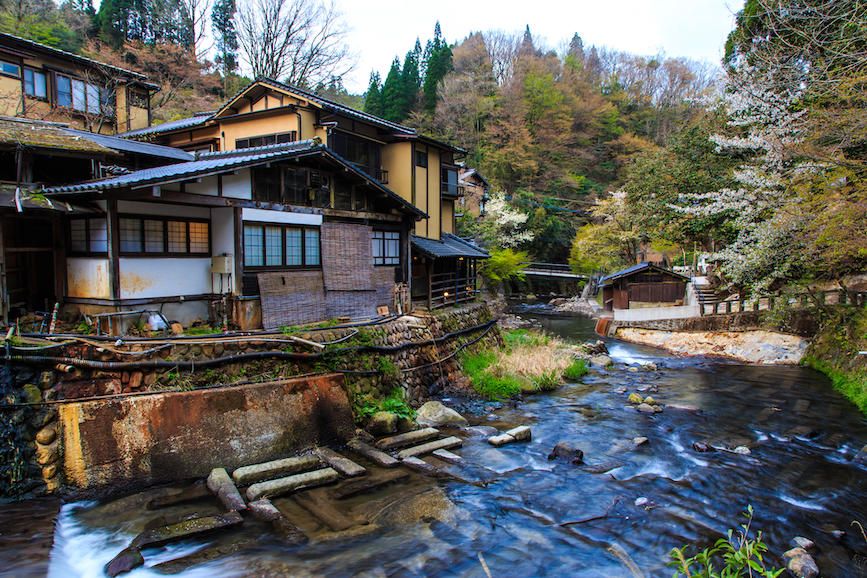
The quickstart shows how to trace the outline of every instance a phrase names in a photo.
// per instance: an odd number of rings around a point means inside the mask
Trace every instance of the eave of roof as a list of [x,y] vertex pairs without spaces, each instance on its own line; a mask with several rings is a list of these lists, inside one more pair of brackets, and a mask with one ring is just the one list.
[[56,150],[94,154],[111,154],[115,152],[94,139],[76,133],[81,131],[72,131],[62,124],[12,118],[0,117],[0,145],[14,145],[16,148],[20,146],[43,149]]
[[206,124],[213,116],[214,112],[201,112],[195,114],[191,117],[170,121],[160,124],[133,130],[116,135],[121,138],[131,139],[145,135],[158,134],[175,130],[186,129],[200,126]]
[[673,271],[672,271],[658,267],[649,262],[644,262],[637,265],[632,266],[616,272],[602,278],[599,282],[600,286],[607,281],[612,281],[622,277],[631,275],[644,270],[654,270],[658,272],[681,278],[687,282],[689,278]]
[[454,235],[447,233],[443,233],[440,241],[412,235],[411,241],[413,249],[433,259],[460,257],[465,257],[479,259],[486,259],[490,257],[490,254],[478,247]]
[[55,56],[73,60],[80,63],[96,67],[102,67],[117,71],[136,79],[136,83],[149,88],[159,91],[161,87],[153,83],[147,82],[147,76],[133,71],[106,64],[102,62],[58,49],[7,33],[0,33],[0,41],[7,39],[30,47],[35,50],[39,50],[47,52]]
[[90,133],[73,129],[65,128],[64,131],[80,138],[88,139],[103,146],[119,152],[132,153],[165,159],[181,161],[190,161],[195,159],[195,155],[177,148],[132,140],[123,139],[116,136],[104,135],[97,133]]

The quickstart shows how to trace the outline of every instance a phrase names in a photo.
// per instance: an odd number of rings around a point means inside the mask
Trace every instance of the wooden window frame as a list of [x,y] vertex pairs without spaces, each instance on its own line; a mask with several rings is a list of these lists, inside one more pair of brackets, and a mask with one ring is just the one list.
[[[235,149],[255,148],[261,146],[267,146],[277,144],[282,144],[297,141],[297,131],[291,131],[280,133],[273,133],[262,135],[258,135],[250,137],[235,139]],[[273,139],[273,142],[250,145],[249,142],[254,139]]]
[[[9,78],[22,79],[22,67],[20,63],[14,62],[4,59],[0,59],[0,75],[4,76]],[[13,74],[4,70],[3,71],[4,65],[12,66],[16,68],[17,72]]]
[[[317,226],[244,221],[242,234],[243,266],[245,272],[275,271],[288,270],[318,270],[322,268],[321,228]],[[246,238],[246,230],[249,226],[261,229],[263,263],[267,263],[268,256],[266,228],[272,227],[281,229],[281,257],[282,263],[278,265],[249,265]],[[301,230],[301,265],[287,265],[286,236],[286,230]],[[314,264],[307,264],[307,231],[315,231],[318,239],[317,253],[318,263]]]
[[415,166],[427,169],[429,165],[428,162],[428,151],[415,150]]
[[[89,115],[97,115],[112,119],[116,118],[116,91],[100,84],[95,83],[72,73],[51,70],[51,92],[54,107],[72,111],[78,114]],[[59,104],[59,82],[61,78],[68,79],[70,83],[70,105]],[[75,82],[83,82],[85,100],[84,109],[76,108],[75,103]],[[97,110],[90,110],[88,103],[89,87],[96,89],[98,103]]]
[[[119,239],[123,228],[120,224],[121,219],[139,220],[139,232],[142,251],[127,251],[121,250],[121,241],[118,242],[118,255],[122,257],[143,258],[195,258],[210,257],[212,249],[212,230],[209,220],[205,219],[158,216],[135,214],[118,214]],[[157,221],[162,223],[163,251],[146,251],[147,238],[145,234],[145,221]],[[169,222],[180,222],[185,224],[186,242],[186,251],[168,251],[169,245]],[[207,249],[203,251],[190,251],[191,244],[190,223],[204,224],[207,229]]]
[[[260,203],[274,203],[284,205],[310,207],[329,209],[334,208],[334,199],[337,174],[330,172],[289,164],[274,164],[267,166],[257,166],[252,168],[250,172],[251,184],[251,199]],[[279,170],[279,200],[267,199],[257,188],[257,173],[261,170]],[[287,201],[287,185],[286,172],[288,168],[294,171],[303,171],[306,175],[306,181],[303,204]],[[347,211],[359,212],[367,210],[369,206],[366,195],[359,190],[357,186],[350,184],[352,188],[351,197],[351,209],[342,209]],[[310,191],[317,191],[320,195],[327,190],[327,203],[317,203],[315,198],[310,198]],[[327,179],[328,188],[321,187],[322,179]],[[363,202],[359,203],[359,195],[362,195]],[[319,185],[315,184],[318,179]]]
[[[402,254],[402,248],[401,235],[400,231],[381,229],[373,229],[371,238],[372,244],[380,244],[381,248],[381,257],[373,256],[375,266],[387,266],[392,267],[400,265]],[[386,255],[386,249],[389,245],[388,241],[394,239],[386,239],[386,234],[391,235],[397,234],[397,255]],[[381,234],[381,238],[376,236]]]
[[[108,257],[108,215],[83,217],[70,219],[67,228],[66,237],[68,242],[69,254],[75,256],[91,256]],[[106,221],[106,246],[105,250],[99,251],[94,251],[90,249],[92,238],[92,231],[91,222],[101,220]],[[83,251],[74,250],[72,236],[72,227],[71,225],[72,221],[85,222],[85,245],[87,248]]]
[[[21,75],[22,87],[23,92],[27,98],[47,102],[49,101],[50,90],[49,85],[49,74],[44,70],[25,66],[22,71]],[[44,79],[45,94],[43,95],[32,94],[27,92],[27,86],[28,82],[26,77],[28,72],[34,76],[32,82],[35,92],[35,75],[41,75]]]

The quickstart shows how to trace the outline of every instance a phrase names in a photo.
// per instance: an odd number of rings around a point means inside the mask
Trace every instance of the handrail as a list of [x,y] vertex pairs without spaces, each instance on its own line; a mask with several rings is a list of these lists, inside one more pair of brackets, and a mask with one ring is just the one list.
[[[736,299],[713,302],[710,315],[719,315],[735,313],[742,313],[747,311],[747,304],[752,304],[752,311],[756,312],[762,310],[762,305],[764,301],[766,311],[774,309],[777,299],[784,296],[778,295],[759,296],[755,299]],[[864,306],[867,302],[867,291],[849,291],[841,289],[830,291],[821,291],[815,294],[819,297],[819,304],[828,304],[828,296],[837,295],[836,303],[844,305],[849,302],[849,296],[852,295],[852,304],[856,306]],[[788,297],[789,301],[795,300],[799,308],[805,308],[811,293],[799,293]],[[701,304],[701,314],[705,315],[705,305]]]

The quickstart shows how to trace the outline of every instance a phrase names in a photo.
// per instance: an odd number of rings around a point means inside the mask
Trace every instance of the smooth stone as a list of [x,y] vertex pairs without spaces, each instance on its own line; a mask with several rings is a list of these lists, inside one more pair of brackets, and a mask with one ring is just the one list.
[[609,356],[605,355],[595,355],[590,358],[590,363],[591,367],[606,368],[613,365],[613,361]]
[[350,441],[347,445],[351,450],[361,455],[379,465],[383,467],[390,468],[399,465],[399,461],[391,456],[381,451],[370,446],[359,439],[355,439]]
[[815,578],[819,573],[818,568],[813,558],[802,548],[794,548],[784,553],[783,556],[787,561],[787,569],[794,575],[799,578]]
[[643,404],[638,405],[636,409],[640,412],[645,413],[656,413],[656,411],[653,406],[650,405],[645,403],[641,403]]
[[243,498],[230,477],[224,468],[215,468],[211,472],[207,479],[206,483],[209,490],[216,495],[225,508],[229,511],[247,510],[247,506]]
[[326,468],[314,471],[251,485],[247,490],[247,497],[249,501],[254,501],[264,497],[272,497],[298,490],[326,484],[337,481],[339,478],[338,472],[331,468]]
[[437,438],[440,434],[439,430],[432,428],[424,428],[426,429],[417,430],[381,439],[376,444],[377,448],[387,451],[407,446],[426,442]]
[[432,427],[449,426],[465,427],[469,425],[468,421],[461,414],[437,401],[430,401],[421,406],[418,411],[416,420],[420,425]]
[[559,458],[565,459],[571,463],[577,465],[583,464],[583,451],[570,445],[566,442],[560,440],[554,447],[552,451],[548,456],[549,461]]
[[35,439],[39,444],[46,445],[50,444],[55,440],[56,436],[56,428],[53,426],[49,426],[40,430],[37,434]]
[[796,548],[801,548],[805,550],[808,550],[816,547],[815,543],[811,540],[804,537],[798,536],[793,538],[790,543]]
[[699,407],[692,405],[675,403],[673,404],[666,404],[665,409],[674,409],[684,411],[699,412],[703,411]]
[[733,450],[733,454],[734,453],[742,455],[747,455],[751,454],[751,450],[746,446],[738,446]]
[[515,438],[507,434],[502,434],[495,436],[489,437],[487,441],[490,445],[497,447],[503,446],[516,441]]
[[508,435],[512,436],[517,441],[527,441],[531,440],[531,431],[530,427],[526,426],[519,426],[504,432]]
[[129,572],[136,568],[144,565],[144,559],[140,551],[137,548],[129,547],[123,550],[103,568],[106,575],[112,578],[121,574]]
[[488,437],[499,434],[499,430],[491,426],[472,426],[464,428],[463,430],[471,435],[479,437]]
[[412,457],[416,457],[427,454],[439,449],[450,449],[462,446],[462,439],[453,436],[446,438],[426,443],[418,446],[414,446],[400,451],[397,455],[398,459],[403,460]]
[[231,476],[237,485],[246,485],[274,478],[298,473],[318,468],[322,462],[317,456],[307,455],[247,466],[236,469]]
[[27,384],[23,387],[22,396],[22,401],[26,403],[41,403],[43,400],[43,396],[42,391],[36,385],[32,384]]
[[366,429],[370,433],[375,436],[388,435],[396,432],[398,428],[398,415],[390,412],[381,411],[374,413],[371,417]]
[[445,449],[439,449],[432,452],[432,455],[447,462],[452,463],[460,463],[464,461],[464,458],[449,451]]
[[630,394],[627,400],[630,403],[637,405],[641,404],[643,401],[642,397],[637,393],[633,393],[631,394]]
[[143,532],[134,538],[130,544],[130,548],[149,548],[184,539],[188,537],[205,533],[242,523],[243,519],[238,512],[231,511],[225,514],[188,520],[177,524],[156,528]]
[[364,475],[367,470],[363,467],[357,464],[351,460],[342,456],[336,452],[328,448],[317,448],[315,452],[321,460],[327,463],[345,477],[354,477]]
[[636,437],[632,439],[634,446],[637,447],[648,443],[648,441],[649,441],[647,437]]
[[265,522],[270,522],[282,516],[282,513],[272,504],[270,500],[264,498],[250,502],[249,507],[250,512],[259,520]]
[[651,396],[647,396],[643,401],[643,403],[647,404],[652,406],[657,404],[656,400],[652,397]]
[[705,442],[694,442],[692,447],[696,451],[702,453],[714,452],[717,450],[712,446]]

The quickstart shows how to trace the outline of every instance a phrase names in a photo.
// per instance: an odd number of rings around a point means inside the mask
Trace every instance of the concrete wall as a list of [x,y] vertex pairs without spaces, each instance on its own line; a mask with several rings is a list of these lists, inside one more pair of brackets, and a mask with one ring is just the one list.
[[675,307],[665,306],[665,307],[630,309],[614,309],[614,321],[626,321],[630,322],[639,321],[650,321],[674,319],[684,319],[699,316],[700,314],[699,306],[679,306]]
[[66,487],[74,493],[109,493],[193,478],[206,477],[213,467],[223,467],[230,471],[241,466],[292,456],[316,444],[343,444],[355,434],[353,418],[341,375],[319,376],[229,388],[158,394],[64,404],[58,409]]

